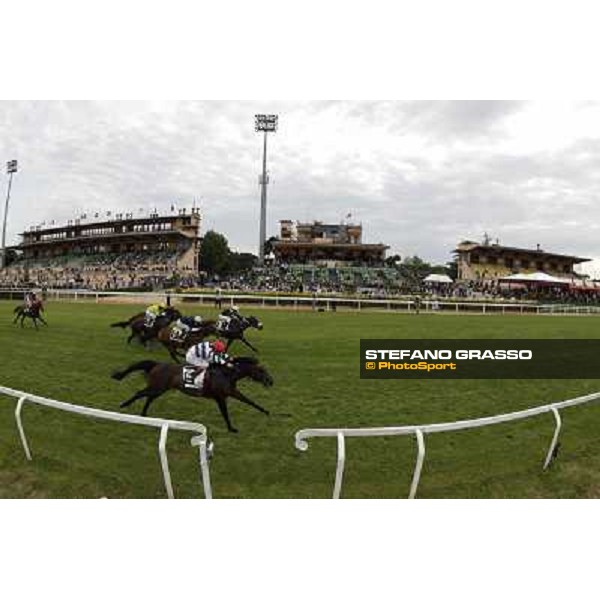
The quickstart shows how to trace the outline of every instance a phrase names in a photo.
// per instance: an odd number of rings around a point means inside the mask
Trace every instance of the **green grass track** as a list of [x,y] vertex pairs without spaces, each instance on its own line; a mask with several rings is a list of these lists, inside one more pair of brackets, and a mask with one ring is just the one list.
[[[592,317],[421,315],[382,313],[317,313],[302,311],[256,310],[266,328],[248,334],[275,380],[274,388],[266,389],[247,382],[241,385],[248,395],[275,413],[269,418],[231,399],[230,414],[240,434],[228,434],[214,402],[194,399],[172,392],[154,402],[149,416],[195,421],[207,426],[216,448],[211,468],[214,498],[322,498],[331,497],[336,461],[336,439],[312,439],[307,453],[295,449],[293,435],[300,428],[341,426],[350,427],[431,423],[486,416],[527,408],[600,390],[600,380],[466,380],[440,381],[360,380],[358,374],[359,338],[600,338],[600,318]],[[600,405],[588,405],[562,411],[561,456],[547,473],[540,469],[555,425],[551,415],[469,431],[427,436],[427,453],[419,489],[420,498],[600,497]],[[0,497],[99,498],[165,498],[157,447],[158,431],[143,427],[99,421],[27,404],[22,414],[34,459],[26,462],[14,422],[15,400],[0,396]],[[138,345],[126,346],[124,330],[108,327],[111,322],[133,315],[141,306],[83,303],[48,303],[46,316],[51,326],[35,331],[29,322],[24,330],[10,323],[14,301],[0,301],[0,384],[59,400],[111,410],[144,384],[140,374],[118,383],[110,378],[111,371],[143,358],[168,361],[168,355],[161,349],[145,350]],[[413,438],[348,439],[343,498],[403,498],[407,496],[416,452]],[[176,497],[202,498],[196,451],[189,446],[189,435],[172,431],[169,436],[169,457]],[[235,345],[232,353],[247,354],[242,345]],[[215,316],[215,310],[202,308],[204,317]],[[141,403],[127,409],[140,414]]]

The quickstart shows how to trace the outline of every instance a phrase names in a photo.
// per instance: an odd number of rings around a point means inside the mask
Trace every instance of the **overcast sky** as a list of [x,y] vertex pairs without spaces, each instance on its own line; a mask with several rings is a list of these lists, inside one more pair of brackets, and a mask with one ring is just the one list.
[[[207,102],[31,102],[1,101],[0,106],[0,160],[19,159],[19,171],[14,178],[8,228],[9,241],[16,244],[19,232],[44,221],[62,223],[83,213],[111,210],[136,213],[153,208],[166,213],[172,204],[190,207],[195,198],[203,213],[203,230],[212,229],[225,233],[234,249],[257,252],[262,138],[254,130],[254,113],[279,113],[279,131],[269,137],[268,235],[277,235],[279,219],[340,221],[350,212],[354,221],[362,223],[364,242],[384,242],[403,257],[415,254],[433,262],[446,262],[459,239],[481,239],[485,231],[503,244],[533,247],[596,258],[600,256],[600,102],[419,101]],[[3,166],[2,207],[7,181]]]

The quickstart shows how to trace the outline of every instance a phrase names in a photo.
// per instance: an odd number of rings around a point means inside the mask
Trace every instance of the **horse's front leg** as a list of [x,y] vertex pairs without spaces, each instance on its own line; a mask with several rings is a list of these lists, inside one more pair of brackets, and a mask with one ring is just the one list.
[[225,398],[217,398],[216,401],[222,416],[226,422],[228,430],[233,433],[238,433],[238,430],[232,426],[229,415],[228,411],[228,407]]
[[242,335],[239,339],[248,347],[256,353],[258,353],[258,350]]
[[166,347],[170,355],[176,363],[180,363],[180,359],[178,354],[176,348],[169,344],[165,344]]
[[269,411],[247,397],[243,393],[236,389],[231,392],[231,396],[235,398],[244,403],[249,405],[268,416],[270,414]]
[[33,317],[32,319],[36,330],[38,330],[39,329],[37,323],[37,318]]

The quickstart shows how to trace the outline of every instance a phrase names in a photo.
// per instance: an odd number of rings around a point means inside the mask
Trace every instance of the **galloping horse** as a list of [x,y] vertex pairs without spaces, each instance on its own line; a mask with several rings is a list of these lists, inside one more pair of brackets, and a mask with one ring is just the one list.
[[202,389],[195,388],[186,386],[184,382],[184,369],[189,368],[171,364],[147,360],[135,363],[124,370],[113,373],[112,377],[117,380],[121,380],[132,372],[144,371],[148,385],[137,392],[129,399],[121,403],[121,408],[128,406],[142,397],[146,397],[146,402],[140,414],[146,415],[151,404],[155,399],[169,390],[174,389],[191,396],[210,398],[215,400],[230,432],[237,433],[237,429],[232,426],[227,407],[227,398],[232,397],[269,416],[268,411],[244,395],[236,386],[239,381],[248,378],[269,387],[273,385],[273,379],[266,369],[253,357],[237,357],[232,360],[233,368],[211,365],[206,372]]
[[245,337],[244,333],[247,329],[252,328],[259,330],[263,330],[263,324],[256,316],[248,316],[250,317],[233,318],[225,329],[220,330],[217,323],[217,335],[227,340],[227,351],[236,340],[239,340],[252,350],[258,353],[258,351]]
[[16,324],[20,318],[21,327],[23,327],[25,318],[29,318],[33,320],[35,328],[38,329],[37,323],[38,319],[42,323],[47,326],[48,324],[41,314],[44,309],[42,301],[36,298],[30,305],[24,304],[15,307],[14,311],[15,317],[12,324]]
[[210,336],[217,336],[227,341],[226,349],[228,350],[235,340],[239,340],[255,352],[259,352],[245,337],[244,332],[249,328],[254,328],[261,330],[263,327],[262,323],[254,316],[248,317],[233,318],[226,327],[220,327],[218,322],[213,320],[206,320],[202,324],[196,331],[191,332],[183,339],[171,339],[171,327],[166,327],[160,330],[156,337],[165,347],[169,352],[172,358],[177,362],[184,356],[186,351],[190,348],[202,342],[206,338]]
[[163,314],[156,318],[154,325],[150,328],[146,327],[145,320],[145,313],[138,313],[126,321],[117,322],[110,325],[112,327],[131,328],[131,333],[127,340],[128,345],[136,337],[142,344],[146,345],[148,341],[156,338],[159,331],[174,321],[181,317],[181,313],[176,309],[171,307],[167,307]]

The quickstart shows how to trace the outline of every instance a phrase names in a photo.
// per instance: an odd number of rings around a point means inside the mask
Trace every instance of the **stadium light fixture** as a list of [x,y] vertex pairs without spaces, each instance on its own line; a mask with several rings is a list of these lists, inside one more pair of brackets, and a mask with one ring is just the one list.
[[264,248],[266,241],[266,214],[267,192],[267,187],[269,180],[266,167],[267,153],[267,133],[276,133],[278,126],[278,115],[272,114],[257,114],[255,117],[255,132],[264,132],[263,159],[263,167],[262,174],[259,179],[259,183],[261,187],[261,206],[260,221],[259,244],[259,265],[264,265]]
[[8,210],[12,183],[13,174],[17,172],[18,168],[18,164],[17,160],[11,160],[7,162],[7,173],[9,177],[8,189],[5,203],[2,234],[2,244],[0,260],[0,268],[4,268],[6,265],[6,230]]

